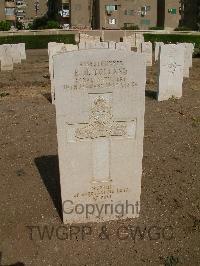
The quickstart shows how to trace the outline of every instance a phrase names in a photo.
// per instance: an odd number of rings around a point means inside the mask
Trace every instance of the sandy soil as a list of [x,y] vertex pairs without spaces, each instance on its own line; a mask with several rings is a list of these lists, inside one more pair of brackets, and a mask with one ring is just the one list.
[[[165,265],[169,266],[180,265],[200,265],[200,97],[200,59],[194,59],[193,66],[190,73],[190,79],[185,79],[182,99],[178,100],[173,99],[160,103],[155,100],[156,76],[156,66],[148,70],[148,76],[146,98],[145,131],[141,207],[141,214],[139,219],[106,223],[107,234],[100,234],[103,224],[91,224],[92,235],[85,235],[81,234],[83,227],[79,227],[80,233],[76,236],[72,234],[76,228],[63,228],[60,216],[61,211],[57,149],[55,114],[55,107],[49,102],[50,86],[48,75],[48,58],[46,50],[28,50],[28,60],[21,65],[15,67],[13,73],[0,72],[0,122],[1,126],[0,135],[0,145],[1,149],[0,160],[1,185],[0,190],[0,222],[0,265],[63,265],[155,265]],[[53,234],[49,240],[47,234],[41,235],[46,227]],[[136,234],[132,230],[126,231],[128,227],[141,229]],[[125,228],[122,235],[122,224]]]

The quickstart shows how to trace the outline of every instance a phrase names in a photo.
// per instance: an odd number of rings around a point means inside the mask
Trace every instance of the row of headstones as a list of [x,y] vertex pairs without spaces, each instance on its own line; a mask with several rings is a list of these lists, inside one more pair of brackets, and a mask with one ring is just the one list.
[[[172,97],[180,98],[182,95],[182,86],[184,77],[189,77],[189,70],[192,65],[192,58],[194,50],[194,45],[191,43],[179,43],[175,45],[165,45],[161,42],[155,42],[155,62],[159,59],[158,67],[159,66],[158,72],[159,78],[157,99],[160,101],[167,100]],[[136,34],[131,35],[123,38],[123,42],[116,43],[114,42],[100,42],[100,38],[95,36],[90,36],[86,34],[80,34],[80,41],[79,46],[84,49],[97,48],[107,48],[121,50],[125,50],[129,51],[132,50],[139,53],[143,53],[145,56],[146,66],[152,66],[153,62],[153,51],[151,42],[145,42],[142,34]],[[166,62],[166,57],[167,59],[168,62]]]
[[22,60],[26,60],[26,56],[25,43],[20,43],[16,44],[6,44],[0,45],[0,55],[1,71],[8,71],[13,70],[14,63],[15,64],[21,64]]
[[[121,218],[128,218],[138,217],[140,211],[136,211],[139,207],[141,188],[144,127],[145,97],[146,73],[147,60],[145,53],[133,52],[128,49],[81,49],[77,51],[79,46],[60,44],[49,44],[50,65],[49,65],[55,97],[58,147],[61,189],[63,208],[63,218],[65,223],[82,223],[91,221],[95,222],[113,220]],[[160,70],[159,77],[159,98],[163,98],[174,95],[180,98],[182,91],[182,84],[184,73],[184,65],[186,58],[185,44],[170,45],[160,45],[158,54]],[[105,211],[105,206],[112,208],[112,212]],[[192,52],[190,49],[190,57],[190,61]],[[151,58],[152,56],[152,45],[151,47]],[[100,208],[103,212],[99,213]],[[120,211],[124,210],[123,215]]]
[[[191,43],[170,44],[164,45],[165,43],[157,42],[155,44],[155,61],[159,60],[158,61],[158,81],[159,79],[158,88],[158,92],[157,97],[158,101],[167,100],[172,97],[180,98],[182,95],[182,86],[184,77],[189,77],[189,70],[192,65],[192,57],[194,49],[194,45]],[[131,35],[122,42],[117,43],[113,42],[100,42],[100,37],[94,36],[90,36],[90,38],[79,41],[81,42],[77,45],[68,44],[60,43],[49,43],[48,47],[49,59],[49,70],[51,82],[51,89],[52,103],[55,103],[55,94],[53,74],[53,56],[57,54],[76,50],[95,49],[107,49],[129,51],[133,50],[133,48],[136,48],[137,53],[145,55],[146,66],[152,66],[153,58],[153,51],[151,42],[144,42],[142,38],[137,43],[138,47],[133,46],[137,44],[134,41],[135,37],[131,41]]]

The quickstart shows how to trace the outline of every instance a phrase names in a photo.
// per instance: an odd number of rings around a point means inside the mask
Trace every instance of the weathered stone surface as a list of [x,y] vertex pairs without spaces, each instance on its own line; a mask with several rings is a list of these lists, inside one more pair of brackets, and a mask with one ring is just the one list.
[[109,41],[109,49],[111,49],[115,50],[116,48],[116,42],[112,41]]
[[11,47],[10,50],[11,56],[14,64],[20,64],[21,62],[21,55],[20,48],[18,44],[11,44],[10,47]]
[[191,43],[181,43],[177,44],[184,47],[184,67],[183,74],[184,72],[184,77],[189,77],[189,68],[192,67],[192,61],[194,49],[194,45]]
[[141,45],[141,52],[145,55],[146,61],[146,65],[148,66],[152,66],[152,43],[150,42],[143,42]]
[[155,61],[157,61],[159,57],[160,51],[160,47],[165,44],[162,42],[155,42]]
[[142,33],[135,33],[135,46],[137,47],[137,51],[140,52],[141,52],[141,44],[144,43],[144,37]]
[[20,43],[18,44],[20,51],[21,60],[26,60],[26,56],[25,43]]
[[56,103],[55,102],[55,92],[53,76],[53,56],[58,53],[61,52],[62,49],[64,49],[64,43],[49,43],[48,46],[49,62],[49,70],[51,85],[51,94],[52,104]]
[[9,44],[3,44],[5,45],[1,45],[1,59],[0,57],[1,63],[1,71],[8,71],[13,70],[13,60],[11,54],[11,45]]
[[[54,76],[56,100],[56,114],[60,176],[63,207],[63,217],[65,223],[99,222],[118,219],[121,215],[115,212],[111,213],[103,211],[99,217],[96,207],[93,214],[86,216],[86,211],[78,214],[74,210],[70,213],[66,213],[80,203],[84,205],[91,204],[100,208],[108,204],[114,206],[128,202],[133,205],[140,201],[142,168],[144,124],[145,96],[146,68],[144,57],[136,53],[104,49],[91,49],[54,55]],[[121,218],[138,217],[138,213],[129,210]]]
[[131,44],[127,42],[117,42],[116,45],[116,50],[120,50],[131,51]]
[[182,97],[182,87],[183,79],[184,57],[184,47],[179,45],[171,44],[167,44],[169,45],[165,45],[161,46],[160,50],[159,71],[159,82],[158,97],[158,101],[168,100],[169,98],[173,97],[178,98]]

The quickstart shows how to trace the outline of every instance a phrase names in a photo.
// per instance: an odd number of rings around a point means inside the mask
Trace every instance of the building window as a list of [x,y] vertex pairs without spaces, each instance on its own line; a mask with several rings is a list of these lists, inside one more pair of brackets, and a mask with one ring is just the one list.
[[150,20],[144,19],[141,20],[141,25],[150,25]]
[[172,14],[176,14],[176,9],[174,8],[170,8],[172,9],[168,9],[168,13]]
[[134,10],[125,10],[124,14],[129,16],[133,16],[134,14]]
[[109,18],[108,22],[110,26],[111,25],[115,25],[116,23],[116,19],[114,18]]
[[15,8],[5,8],[5,13],[7,16],[11,16],[15,15]]
[[116,5],[106,5],[105,7],[107,12],[110,13],[114,11],[117,11],[118,10],[118,6]]

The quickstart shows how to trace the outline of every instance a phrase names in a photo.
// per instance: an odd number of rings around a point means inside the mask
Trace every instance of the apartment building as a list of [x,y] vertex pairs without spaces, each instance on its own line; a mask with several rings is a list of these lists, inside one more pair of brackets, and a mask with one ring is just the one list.
[[181,8],[180,0],[72,0],[69,1],[70,15],[70,21],[72,28],[89,28],[92,26],[93,29],[115,29],[132,28],[137,25],[141,29],[149,29],[150,27],[161,26],[167,28],[174,28],[178,27],[180,18],[180,6]]
[[51,13],[55,11],[55,16],[57,16],[62,24],[72,28],[85,29],[128,29],[137,26],[141,29],[148,29],[151,27],[159,26],[172,29],[178,27],[182,12],[181,7],[180,0],[0,0],[0,20],[8,20],[14,23],[16,20],[28,23],[37,17],[42,17],[48,12],[48,8],[54,7]]
[[1,0],[0,3],[0,21],[5,20],[10,21],[14,26],[16,22],[17,21],[27,22],[31,21],[37,17],[40,17],[46,14],[48,9],[47,2],[47,0]]
[[98,6],[97,11],[98,9],[99,18],[97,26],[99,28],[109,29],[113,29],[130,28],[137,25],[141,29],[147,29],[150,27],[156,26],[157,22],[157,1],[153,0],[142,0],[138,1],[130,0],[117,0],[113,1],[105,0],[98,0]]
[[15,1],[13,0],[1,0],[0,3],[0,22],[1,20],[5,20],[9,21],[14,24],[16,19],[15,11],[16,5]]
[[173,29],[179,26],[179,22],[180,24],[182,10],[181,9],[181,1],[179,0],[158,0],[157,17],[157,25],[165,28],[166,29]]
[[92,17],[98,15],[93,13],[94,10],[93,7],[95,3],[94,2],[96,1],[88,0],[71,0],[70,3],[70,22],[71,28],[90,29],[92,25]]
[[15,0],[16,4],[16,19],[20,21],[27,22],[31,21],[37,17],[41,17],[45,15],[47,13],[48,9],[48,1],[46,0]]

